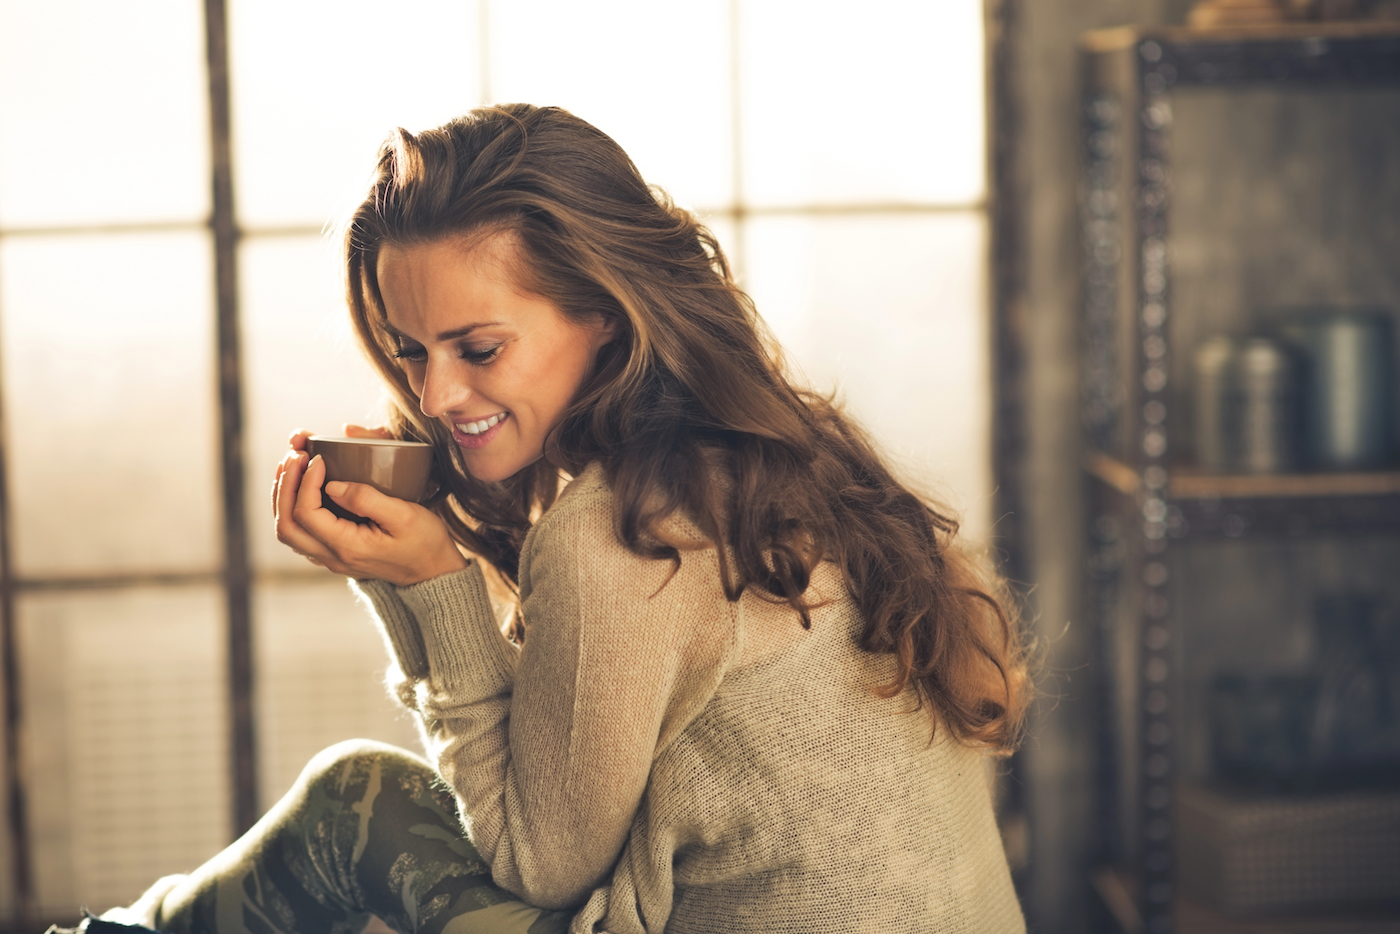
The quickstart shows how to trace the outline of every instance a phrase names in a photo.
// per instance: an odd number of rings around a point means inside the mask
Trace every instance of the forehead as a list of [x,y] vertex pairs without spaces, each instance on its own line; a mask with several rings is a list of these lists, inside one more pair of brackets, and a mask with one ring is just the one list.
[[380,245],[376,262],[377,278],[382,282],[386,277],[396,282],[404,275],[419,277],[427,275],[439,276],[451,274],[483,276],[515,288],[522,254],[517,235],[509,231],[486,231],[404,243],[387,241]]
[[386,323],[394,330],[431,325],[435,330],[447,326],[446,319],[452,319],[451,327],[461,326],[459,318],[488,319],[535,298],[518,285],[515,273],[517,252],[513,235],[499,234],[468,238],[448,238],[407,244],[387,243],[381,247],[376,263],[376,277]]
[[514,233],[497,233],[486,236],[448,238],[412,243],[384,243],[375,262],[383,314],[380,325],[393,336],[427,344],[455,340],[476,330],[494,327],[520,332],[570,323],[566,314],[549,300],[517,284],[519,250]]

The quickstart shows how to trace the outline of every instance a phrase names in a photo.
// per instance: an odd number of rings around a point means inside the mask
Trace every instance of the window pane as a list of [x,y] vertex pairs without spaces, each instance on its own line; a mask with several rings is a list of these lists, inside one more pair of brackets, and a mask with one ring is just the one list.
[[943,215],[754,219],[746,224],[747,283],[760,311],[807,380],[819,390],[838,389],[850,412],[874,434],[903,476],[963,514],[967,536],[982,540],[988,529],[990,498],[989,379],[983,281],[985,232],[981,214],[968,212]]
[[782,0],[742,0],[740,25],[744,195],[751,204],[914,201],[969,204],[983,192],[983,107],[982,2],[917,3],[876,0],[857,5],[829,0],[812,0],[798,8]]
[[229,841],[231,823],[221,594],[210,588],[31,594],[20,599],[18,636],[24,688],[26,772],[36,889],[42,917],[72,917],[81,903],[98,910],[130,902],[160,875],[191,870]]
[[202,5],[184,0],[126,0],[120,3],[94,3],[81,0],[0,0],[0,223],[8,226],[144,220],[202,219],[209,211],[207,90]]
[[695,208],[727,204],[732,199],[732,162],[729,90],[728,19],[725,0],[696,0],[686,3],[656,3],[649,0],[596,0],[587,4],[569,0],[511,0],[490,5],[491,94],[495,100],[563,106],[614,138],[631,156],[648,183],[661,185],[679,202]]
[[354,738],[376,739],[422,754],[419,737],[408,713],[390,699],[383,682],[389,657],[367,610],[357,604],[343,578],[328,576],[325,584],[259,586],[255,595],[256,621],[257,703],[261,807],[268,808],[288,790],[313,754],[337,742]]
[[340,284],[338,245],[318,237],[260,237],[245,241],[241,254],[247,441],[247,492],[252,553],[255,567],[308,568],[307,562],[276,541],[271,519],[269,490],[276,462],[286,453],[288,436],[297,428],[338,435],[344,423],[379,424],[380,383],[363,358],[352,334]]
[[477,8],[472,0],[402,0],[391,5],[365,0],[230,0],[229,11],[235,157],[240,217],[247,225],[320,224],[348,209],[362,197],[378,146],[396,125],[416,130],[444,122],[480,103]]
[[16,566],[21,574],[104,573],[126,570],[209,569],[217,564],[220,497],[216,461],[210,242],[206,234],[192,233],[7,238],[0,243],[0,302],[4,329],[3,366]]

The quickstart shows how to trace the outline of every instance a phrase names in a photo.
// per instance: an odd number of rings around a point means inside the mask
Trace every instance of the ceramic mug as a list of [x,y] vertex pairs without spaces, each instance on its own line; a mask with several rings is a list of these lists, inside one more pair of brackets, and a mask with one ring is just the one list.
[[[382,439],[311,436],[307,442],[306,449],[309,455],[322,457],[326,470],[326,483],[334,480],[367,484],[386,495],[415,503],[420,502],[427,492],[433,460],[433,447],[425,443]],[[337,506],[323,490],[323,505],[338,516],[360,522],[368,521]]]

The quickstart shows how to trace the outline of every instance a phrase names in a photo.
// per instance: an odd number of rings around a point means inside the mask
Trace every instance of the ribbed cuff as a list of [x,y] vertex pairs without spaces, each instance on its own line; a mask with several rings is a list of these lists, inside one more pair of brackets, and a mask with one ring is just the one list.
[[390,650],[396,658],[399,668],[406,678],[416,681],[427,677],[429,669],[427,657],[417,622],[398,594],[398,588],[387,582],[379,580],[358,580],[350,579],[351,589],[372,608]]
[[500,631],[489,596],[480,563],[472,561],[467,568],[407,587],[394,588],[403,605],[417,622],[427,666],[427,679],[434,690],[450,692],[466,687],[473,695],[488,696],[512,686],[519,650]]

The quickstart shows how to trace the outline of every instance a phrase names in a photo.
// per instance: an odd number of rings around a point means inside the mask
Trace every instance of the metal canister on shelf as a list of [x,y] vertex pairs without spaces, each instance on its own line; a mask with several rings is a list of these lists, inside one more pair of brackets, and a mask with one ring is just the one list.
[[1197,460],[1202,469],[1213,472],[1278,473],[1298,469],[1299,432],[1298,366],[1287,346],[1271,338],[1215,336],[1198,345],[1195,355],[1195,441]]
[[1304,453],[1308,466],[1323,470],[1363,470],[1388,466],[1396,456],[1396,366],[1392,318],[1383,312],[1333,310],[1299,314],[1281,328],[1282,334],[1300,349],[1303,360],[1302,393],[1304,408]]
[[1198,346],[1194,354],[1194,406],[1194,441],[1196,461],[1203,470],[1214,473],[1225,473],[1234,469],[1233,442],[1237,434],[1228,417],[1233,387],[1232,367],[1237,348],[1236,338],[1220,335],[1207,339]]
[[1298,469],[1299,413],[1298,368],[1294,357],[1282,342],[1265,337],[1250,337],[1239,342],[1234,365],[1239,410],[1238,433],[1239,444],[1237,470],[1247,473],[1285,473]]

